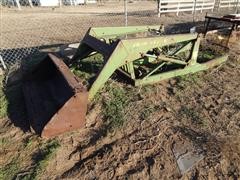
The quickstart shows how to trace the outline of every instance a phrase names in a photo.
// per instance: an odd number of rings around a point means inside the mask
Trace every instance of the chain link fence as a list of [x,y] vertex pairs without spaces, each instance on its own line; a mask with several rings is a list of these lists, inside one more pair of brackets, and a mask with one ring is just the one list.
[[[44,7],[39,5],[39,2],[50,2],[50,0],[18,0],[21,6],[21,10],[18,10],[16,0],[1,0],[1,28],[0,54],[7,67],[20,62],[23,59],[31,54],[38,52],[42,48],[58,47],[63,44],[79,42],[90,27],[105,26],[145,25],[168,24],[186,22],[191,21],[193,16],[191,12],[185,13],[183,17],[177,17],[174,13],[170,14],[164,14],[158,17],[158,4],[157,0],[148,0],[142,1],[130,0],[126,1],[122,0],[108,1],[99,0],[94,3],[94,1],[88,4],[77,3],[71,6],[71,3],[62,2],[61,6]],[[199,14],[199,19],[203,20],[203,15]],[[185,24],[182,28],[187,28]],[[74,1],[68,0],[68,2],[72,2]]]

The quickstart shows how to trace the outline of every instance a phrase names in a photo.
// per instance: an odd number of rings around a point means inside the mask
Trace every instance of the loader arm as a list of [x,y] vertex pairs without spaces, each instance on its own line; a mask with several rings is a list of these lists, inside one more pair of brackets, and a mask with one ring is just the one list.
[[[111,31],[115,33],[113,34],[109,33],[110,29],[103,32],[104,28],[94,28],[87,31],[90,33],[85,36],[72,60],[73,61],[80,60],[86,57],[85,55],[89,52],[95,51],[102,54],[105,60],[105,64],[98,74],[94,82],[89,88],[89,96],[88,98],[90,102],[101,87],[102,87],[115,71],[126,64],[132,67],[132,71],[131,73],[134,77],[133,70],[134,72],[132,63],[137,59],[141,58],[141,53],[146,52],[151,49],[158,47],[159,48],[181,42],[191,42],[195,46],[191,46],[192,50],[192,57],[191,64],[195,64],[199,46],[200,42],[200,37],[198,37],[198,34],[193,34],[169,35],[153,37],[135,38],[128,38],[120,39],[111,44],[109,44],[99,39],[106,37],[114,37],[118,31],[121,32],[125,28],[116,28]],[[130,28],[124,31],[125,32],[132,33],[131,30],[135,33],[138,29],[141,32],[149,28],[144,27],[142,29],[138,27],[136,28]],[[136,80],[135,84],[137,85],[141,84],[139,80]],[[105,41],[109,41],[109,39],[105,39]],[[146,78],[144,80],[146,83]]]
[[[222,55],[213,59],[208,59],[203,61],[198,58],[201,38],[200,34],[187,34],[163,35],[160,26],[131,26],[129,27],[112,27],[90,28],[82,40],[77,50],[72,59],[65,64],[62,59],[51,54],[44,58],[42,62],[31,72],[25,80],[23,86],[24,96],[27,107],[31,127],[39,134],[43,137],[53,137],[65,132],[85,127],[85,118],[88,102],[92,100],[96,94],[112,75],[116,70],[136,86],[155,83],[165,79],[209,69],[226,61],[229,54]],[[90,81],[88,87],[84,86],[83,80],[76,76],[70,71],[69,67],[77,63],[82,64],[84,58],[89,57],[95,53],[103,54],[103,63],[101,68],[94,77],[94,82]]]

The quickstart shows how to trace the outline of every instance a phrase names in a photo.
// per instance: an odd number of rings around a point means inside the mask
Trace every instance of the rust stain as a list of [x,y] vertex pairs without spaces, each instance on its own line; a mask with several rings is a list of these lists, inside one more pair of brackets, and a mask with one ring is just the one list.
[[48,54],[48,56],[29,74],[27,79],[24,83],[23,88],[24,95],[31,126],[34,131],[39,134],[43,137],[53,137],[62,133],[84,127],[85,123],[85,116],[87,111],[88,97],[88,93],[86,89],[78,78],[74,76],[64,62],[60,59],[52,54]]

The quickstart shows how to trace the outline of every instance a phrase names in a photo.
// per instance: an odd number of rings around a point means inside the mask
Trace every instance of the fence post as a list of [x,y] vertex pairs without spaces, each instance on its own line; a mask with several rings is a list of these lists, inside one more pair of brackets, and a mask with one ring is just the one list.
[[221,5],[221,0],[216,1],[218,2],[217,9],[218,13]]
[[124,5],[125,19],[125,26],[128,26],[128,15],[127,4],[128,0],[124,0]]
[[19,0],[15,0],[16,3],[19,10],[21,10],[21,6],[19,2]]
[[0,56],[0,62],[2,65],[4,70],[8,69],[7,68],[3,59],[1,55]]
[[193,22],[195,22],[195,18],[196,10],[196,4],[197,0],[194,0],[194,4],[193,13]]
[[211,11],[213,12],[215,5],[216,1],[214,0],[213,5]]
[[77,4],[76,0],[73,0],[73,1],[74,6],[78,5]]
[[237,0],[236,5],[235,13],[237,14],[238,12],[238,8],[240,0]]
[[30,7],[33,8],[32,0],[28,0]]
[[62,0],[59,0],[59,7],[62,7]]
[[179,10],[180,2],[178,2],[177,11],[177,17],[179,14]]
[[158,0],[157,2],[158,6],[157,4],[158,10],[158,17],[162,16],[161,15],[161,0]]

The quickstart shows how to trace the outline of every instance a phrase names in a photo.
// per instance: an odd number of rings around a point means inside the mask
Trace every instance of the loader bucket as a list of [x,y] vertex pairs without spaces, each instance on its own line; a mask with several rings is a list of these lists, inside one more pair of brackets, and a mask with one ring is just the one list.
[[35,132],[39,134],[43,137],[53,137],[64,132],[74,130],[83,127],[85,124],[85,117],[87,109],[88,95],[87,91],[78,78],[74,76],[62,60],[51,54],[47,54],[49,55],[26,77],[23,85],[23,89],[26,105],[30,120],[30,124],[32,128]]

